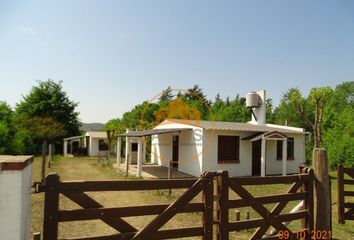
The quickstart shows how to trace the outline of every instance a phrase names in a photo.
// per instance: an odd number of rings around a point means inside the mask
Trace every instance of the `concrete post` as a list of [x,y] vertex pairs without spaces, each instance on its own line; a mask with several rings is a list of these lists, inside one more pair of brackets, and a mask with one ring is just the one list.
[[282,149],[283,147],[282,152],[282,175],[285,176],[287,175],[287,140],[286,138],[283,140]]
[[31,195],[32,173],[32,166],[33,156],[10,156],[0,155],[0,227],[1,239],[22,240],[30,240],[31,220]]
[[121,160],[121,137],[118,137],[117,142],[117,167],[119,171]]
[[[131,150],[130,152],[131,147],[130,138],[128,137],[126,137],[125,150],[125,176],[127,177],[129,173],[129,164],[130,164]],[[129,131],[129,129],[127,129],[126,132],[127,134]]]
[[138,140],[138,144],[137,161],[137,173],[136,175],[137,177],[141,177],[142,173],[142,157],[143,159],[142,152],[143,152],[142,149],[142,143],[143,145],[142,137],[139,137]]
[[143,164],[147,163],[146,162],[146,138],[144,137],[142,142],[143,144]]
[[265,164],[266,156],[266,141],[264,137],[263,137],[261,141],[261,177],[264,177],[265,176],[266,168],[266,162]]
[[67,157],[67,148],[68,142],[65,140],[64,139],[63,152],[64,157]]

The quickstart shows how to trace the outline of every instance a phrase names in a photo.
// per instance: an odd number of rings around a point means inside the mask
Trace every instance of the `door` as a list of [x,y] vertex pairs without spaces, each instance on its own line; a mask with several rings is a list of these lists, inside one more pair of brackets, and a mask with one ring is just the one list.
[[174,135],[173,137],[172,148],[172,166],[173,168],[177,168],[178,170],[178,161],[179,155],[178,157],[179,149],[179,136]]
[[255,176],[259,176],[261,172],[261,140],[257,140],[259,141],[253,141],[252,144],[252,175]]

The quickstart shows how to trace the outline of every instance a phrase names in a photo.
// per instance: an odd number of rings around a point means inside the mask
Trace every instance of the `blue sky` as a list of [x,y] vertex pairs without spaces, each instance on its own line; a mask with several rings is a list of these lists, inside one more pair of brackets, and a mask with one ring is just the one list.
[[119,116],[144,100],[148,100],[168,86],[175,88],[189,88],[198,83],[210,99],[218,93],[223,97],[239,95],[244,96],[248,91],[266,89],[268,96],[277,104],[282,94],[291,87],[299,87],[306,95],[312,87],[329,85],[333,87],[344,81],[354,81],[354,1],[349,0],[335,1],[301,1],[266,0],[252,1],[175,1],[169,0],[151,1],[143,0],[115,1],[101,0],[37,1],[0,1],[0,74],[1,90],[0,99],[13,106],[21,100],[21,96],[27,94],[36,81],[49,79],[63,80],[63,86],[73,100],[79,102],[80,119],[84,122],[103,122]]

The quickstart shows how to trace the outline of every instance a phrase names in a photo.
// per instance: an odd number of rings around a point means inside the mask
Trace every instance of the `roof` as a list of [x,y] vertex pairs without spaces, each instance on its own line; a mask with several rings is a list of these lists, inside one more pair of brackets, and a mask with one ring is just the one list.
[[277,131],[271,131],[273,132],[269,132],[263,133],[265,132],[259,132],[255,134],[253,134],[247,137],[244,137],[242,140],[256,141],[262,139],[262,138],[269,139],[275,139],[273,140],[280,139],[286,139],[287,137],[287,136]]
[[171,128],[169,129],[156,129],[137,131],[131,131],[127,133],[120,134],[119,136],[135,137],[148,136],[152,135],[168,133],[179,132],[187,130],[191,130],[191,128]]
[[85,136],[90,136],[92,138],[107,138],[107,133],[104,131],[90,131],[86,132]]
[[237,131],[260,132],[265,132],[276,131],[280,133],[298,133],[305,134],[305,129],[301,128],[286,126],[281,125],[269,124],[258,125],[250,123],[230,122],[215,121],[193,120],[187,120],[167,119],[158,126],[160,130],[169,124],[182,124],[188,126],[200,127],[207,130],[216,130]]
[[65,141],[79,139],[85,136],[83,135],[81,136],[74,136],[62,139]]

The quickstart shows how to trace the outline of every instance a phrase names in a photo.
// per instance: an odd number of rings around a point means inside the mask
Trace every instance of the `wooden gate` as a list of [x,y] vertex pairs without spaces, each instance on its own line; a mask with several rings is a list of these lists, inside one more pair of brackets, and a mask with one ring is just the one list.
[[[44,215],[43,240],[58,240],[58,226],[59,222],[90,220],[98,219],[116,230],[117,234],[99,237],[95,237],[75,238],[82,240],[108,240],[113,239],[117,240],[134,239],[167,239],[188,237],[195,236],[203,236],[204,239],[213,240],[213,178],[212,174],[206,173],[198,179],[162,180],[117,181],[96,181],[70,182],[60,181],[59,176],[55,174],[48,175],[46,179],[46,184],[40,187],[40,191],[45,193],[45,204]],[[179,199],[169,205],[165,204],[142,206],[106,208],[84,192],[103,191],[124,191],[145,190],[172,189],[184,188],[188,188]],[[203,212],[203,226],[196,227],[162,230],[160,228],[178,213],[190,213],[193,212]],[[142,216],[147,215],[158,215],[142,229],[137,229],[126,221],[121,217]],[[83,208],[82,209],[72,210],[59,210],[59,197],[62,194]],[[204,201],[189,203],[193,198],[201,192],[204,194]]]
[[[309,234],[313,228],[313,170],[304,169],[302,173],[289,176],[253,177],[241,177],[229,178],[228,172],[224,171],[216,173],[206,173],[197,179],[149,180],[127,181],[92,181],[72,182],[60,181],[59,175],[53,174],[47,176],[45,185],[40,186],[39,190],[45,193],[45,202],[43,236],[43,240],[58,240],[58,224],[62,222],[92,220],[100,220],[116,230],[116,234],[108,236],[76,238],[70,240],[106,240],[169,239],[199,236],[206,240],[212,240],[214,235],[213,230],[215,224],[217,231],[215,238],[223,240],[228,240],[230,232],[247,229],[258,228],[250,239],[279,239],[279,233],[286,233],[282,239],[293,239],[308,238]],[[86,192],[109,191],[124,191],[170,189],[177,189],[180,188],[188,188],[173,204],[162,204],[154,205],[107,208],[89,196]],[[173,229],[161,229],[169,220],[179,213],[193,213],[198,212],[203,214],[201,226]],[[261,196],[254,197],[244,186],[251,185],[266,185],[270,187],[274,184],[292,184],[289,190],[284,194]],[[235,222],[231,222],[229,216],[229,209],[245,207],[250,206],[262,218]],[[127,217],[146,216],[144,215],[158,215],[141,230],[136,228],[122,218]],[[59,209],[59,201],[60,195],[64,195],[72,201],[79,205],[83,209],[67,210]],[[289,201],[304,200],[304,207],[300,211],[293,213],[281,213]],[[284,222],[292,221],[298,219],[303,219],[302,228],[295,232],[290,231]],[[265,233],[270,226],[274,227],[276,231],[268,237]],[[198,202],[192,201],[199,193],[203,193],[203,200]],[[230,190],[234,192],[241,198],[232,200],[229,195]],[[263,204],[277,203],[270,212]],[[214,185],[217,189],[217,195],[214,197]],[[216,210],[216,219],[214,219],[214,210]]]
[[[346,202],[345,196],[349,196],[354,197],[354,191],[345,191],[345,185],[354,185],[354,168],[346,168],[341,165],[340,164],[337,168],[337,172],[338,180],[337,182],[338,186],[338,222],[341,224],[345,224],[345,220],[354,220],[354,202]],[[347,178],[344,176],[347,175]],[[344,210],[347,209],[347,211]]]
[[[304,168],[301,174],[289,176],[250,177],[239,177],[229,178],[226,171],[219,176],[218,182],[219,204],[218,215],[219,225],[218,234],[218,239],[224,240],[228,240],[230,232],[256,228],[256,230],[249,239],[310,239],[310,234],[314,226],[313,217],[313,186],[314,174],[312,169]],[[255,185],[265,185],[270,188],[274,184],[292,184],[285,194],[272,195],[255,197],[244,186]],[[261,217],[249,220],[230,222],[229,209],[249,207]],[[296,200],[304,200],[302,210],[292,213],[281,214],[283,210],[289,202]],[[295,232],[293,232],[283,223],[299,219],[302,219],[302,228]],[[229,188],[240,197],[232,201],[229,196]],[[273,209],[269,211],[263,204],[275,203]],[[276,230],[272,234],[268,235],[266,233],[270,226]]]

